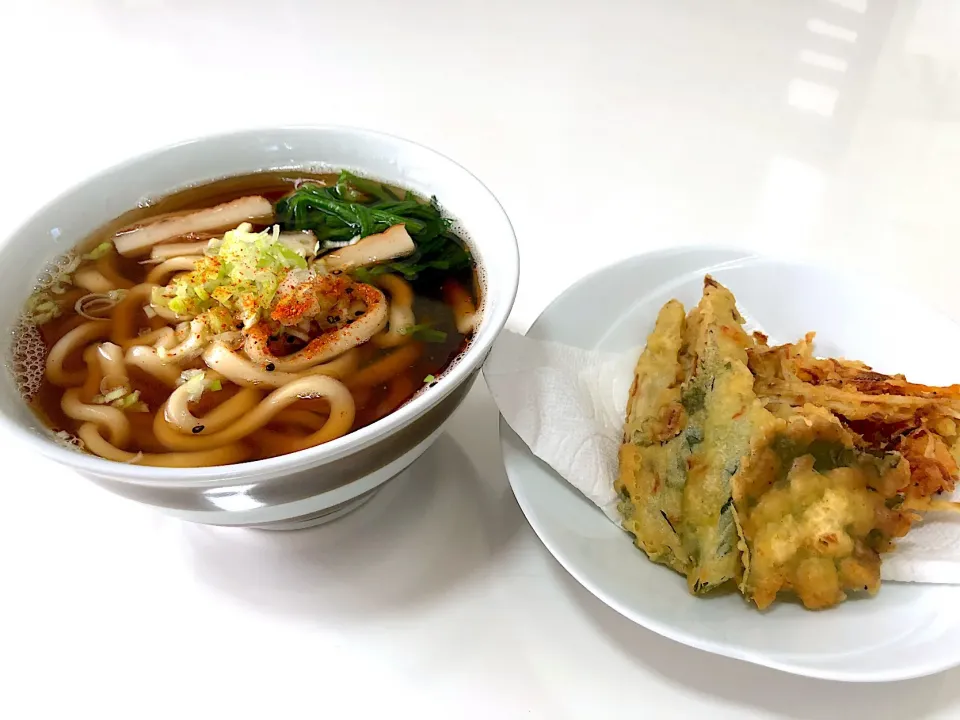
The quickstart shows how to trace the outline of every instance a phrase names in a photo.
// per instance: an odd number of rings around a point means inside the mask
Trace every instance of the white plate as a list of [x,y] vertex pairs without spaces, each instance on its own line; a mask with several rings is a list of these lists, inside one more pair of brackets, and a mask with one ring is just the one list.
[[[826,612],[808,612],[796,603],[779,602],[763,614],[749,607],[737,593],[702,599],[689,595],[684,578],[647,560],[626,535],[535,456],[501,419],[501,443],[507,474],[521,508],[540,539],[566,570],[602,601],[625,616],[659,634],[703,650],[802,675],[845,681],[889,681],[928,675],[960,664],[960,586],[885,583],[876,598],[854,599]],[[894,370],[920,382],[949,383],[960,370],[941,359],[960,356],[960,331],[948,320],[907,297],[856,277],[783,261],[745,257],[737,252],[693,249],[637,257],[591,275],[566,291],[546,309],[528,335],[589,349],[616,350],[634,347],[651,331],[657,311],[672,296],[691,306],[699,300],[706,269],[733,291],[748,317],[778,341],[792,341],[815,329],[819,353],[863,359],[879,370]]]

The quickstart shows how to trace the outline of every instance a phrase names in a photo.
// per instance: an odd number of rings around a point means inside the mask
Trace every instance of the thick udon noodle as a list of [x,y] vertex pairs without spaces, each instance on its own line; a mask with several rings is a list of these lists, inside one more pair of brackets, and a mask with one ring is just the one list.
[[[348,281],[350,318],[320,332],[272,326],[263,321],[213,332],[207,323],[150,304],[158,288],[195,268],[209,240],[185,238],[154,246],[151,263],[109,253],[85,259],[72,269],[71,282],[54,298],[63,312],[38,326],[24,324],[17,339],[15,364],[22,391],[39,415],[60,438],[101,457],[120,462],[169,467],[212,466],[270,457],[328,442],[393,412],[442,372],[463,349],[473,329],[477,290],[476,278],[451,275],[429,285],[415,287],[396,273]],[[125,224],[149,225],[152,220],[183,217],[185,212],[256,192],[272,201],[290,191],[296,183],[284,176],[261,175],[228,180],[166,198],[153,208],[155,216],[123,217],[83,245],[88,251]],[[426,319],[434,330],[430,343],[405,330]],[[313,182],[330,183],[336,177],[316,176]]]

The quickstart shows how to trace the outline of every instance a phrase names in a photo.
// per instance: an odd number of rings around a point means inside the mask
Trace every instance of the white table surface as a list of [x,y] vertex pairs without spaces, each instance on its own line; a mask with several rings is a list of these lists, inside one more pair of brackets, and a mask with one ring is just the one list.
[[[426,143],[468,166],[498,194],[516,226],[524,270],[511,328],[523,331],[554,296],[580,276],[621,257],[680,243],[726,244],[775,252],[824,255],[853,272],[878,271],[960,316],[952,287],[960,240],[960,43],[960,4],[952,0],[621,0],[563,1],[325,0],[34,0],[2,3],[0,14],[0,216],[12,227],[52,195],[100,168],[161,144],[212,131],[267,124],[341,122],[381,129]],[[87,708],[101,718],[202,717],[445,718],[873,718],[960,717],[960,671],[892,686],[850,686],[800,679],[699,653],[632,625],[581,589],[549,556],[526,524],[510,492],[500,460],[496,409],[481,382],[433,449],[359,512],[326,528],[286,534],[211,529],[183,524],[107,494],[58,467],[3,443],[0,537],[0,718],[73,717]]]

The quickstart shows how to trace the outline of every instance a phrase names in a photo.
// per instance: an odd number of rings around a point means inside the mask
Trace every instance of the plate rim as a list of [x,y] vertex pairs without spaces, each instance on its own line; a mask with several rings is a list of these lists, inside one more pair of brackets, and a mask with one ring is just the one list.
[[[960,653],[943,661],[911,665],[904,668],[860,674],[846,670],[821,670],[809,665],[795,664],[753,651],[741,651],[734,647],[701,640],[695,635],[674,631],[672,627],[640,616],[611,597],[600,587],[588,581],[556,549],[549,538],[534,518],[536,514],[524,492],[520,490],[507,462],[507,454],[516,451],[535,458],[524,442],[509,425],[499,412],[498,425],[501,455],[508,481],[515,498],[529,525],[556,562],[588,592],[622,616],[646,629],[670,640],[701,651],[798,676],[847,683],[877,683],[910,680],[937,674],[960,665]],[[639,263],[651,260],[709,252],[739,254],[724,263],[764,260],[787,262],[808,267],[820,267],[815,263],[784,257],[778,257],[749,251],[743,248],[699,245],[687,245],[643,253],[606,264],[573,282],[551,300],[540,312],[523,334],[530,335],[545,321],[556,305],[568,295],[598,280],[601,276],[625,262]],[[676,275],[665,276],[650,292],[674,284],[684,276],[720,266],[714,263]],[[940,316],[950,317],[938,310]],[[507,447],[515,442],[517,447]]]

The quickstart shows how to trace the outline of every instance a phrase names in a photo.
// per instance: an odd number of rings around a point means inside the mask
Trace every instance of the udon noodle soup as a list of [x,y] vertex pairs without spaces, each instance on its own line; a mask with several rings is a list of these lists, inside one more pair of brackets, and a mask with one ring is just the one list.
[[212,466],[272,457],[322,444],[379,420],[430,387],[464,349],[477,323],[480,286],[470,251],[434,201],[345,172],[336,174],[266,173],[224,180],[186,190],[126,214],[98,232],[44,275],[27,303],[15,343],[14,368],[21,391],[43,422],[64,442],[111,461],[173,467]]

